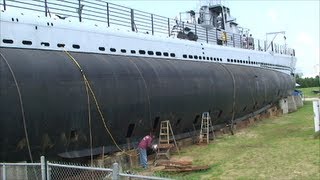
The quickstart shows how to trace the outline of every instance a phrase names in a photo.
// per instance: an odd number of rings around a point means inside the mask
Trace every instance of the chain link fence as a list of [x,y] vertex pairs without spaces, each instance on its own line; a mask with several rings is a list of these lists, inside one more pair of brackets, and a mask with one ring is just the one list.
[[3,180],[39,180],[37,179],[41,180],[41,163],[0,163],[1,167],[0,172],[1,176],[0,179]]
[[112,179],[110,180],[129,179],[144,179],[165,180],[166,178],[157,177],[151,176],[146,176],[131,174],[121,173],[118,163],[114,163],[112,168],[107,168],[93,167],[82,165],[74,165],[59,163],[46,162],[44,157],[42,155],[40,163],[0,163],[0,180],[105,180]]

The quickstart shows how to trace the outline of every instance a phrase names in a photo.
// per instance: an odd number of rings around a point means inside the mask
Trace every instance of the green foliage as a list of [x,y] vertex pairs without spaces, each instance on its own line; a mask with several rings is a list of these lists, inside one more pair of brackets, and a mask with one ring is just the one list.
[[296,76],[296,81],[300,86],[301,88],[312,87],[320,87],[320,85],[319,76],[317,76],[313,78],[302,78],[298,76]]
[[305,106],[300,109],[296,112],[278,117],[263,120],[248,128],[237,131],[234,136],[229,135],[221,136],[212,143],[207,146],[203,146],[195,145],[182,149],[181,156],[176,156],[173,158],[180,158],[187,157],[192,159],[194,165],[209,165],[210,169],[206,171],[183,173],[166,173],[170,178],[177,179],[320,179],[319,169],[320,163],[319,139],[314,138],[313,112],[312,107],[312,102],[305,102]]

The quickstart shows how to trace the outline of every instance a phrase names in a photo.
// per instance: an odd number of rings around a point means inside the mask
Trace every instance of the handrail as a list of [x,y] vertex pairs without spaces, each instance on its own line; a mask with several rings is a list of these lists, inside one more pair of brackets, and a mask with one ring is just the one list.
[[[240,34],[226,33],[226,41],[222,43],[223,30],[219,30],[215,28],[211,29],[207,29],[197,24],[189,23],[178,20],[168,18],[163,16],[157,15],[115,4],[102,0],[93,0],[89,1],[81,0],[31,0],[27,1],[15,0],[2,0],[0,3],[5,11],[10,7],[22,9],[37,12],[42,12],[47,17],[51,14],[56,14],[65,16],[67,18],[73,17],[78,18],[79,22],[88,21],[94,21],[106,23],[108,27],[115,26],[120,26],[129,30],[155,35],[165,35],[169,37],[173,35],[176,35],[180,32],[186,33],[183,28],[188,27],[192,33],[197,36],[197,41],[214,44],[224,45],[239,48],[250,49],[258,51],[268,51],[265,41],[261,41],[257,39],[254,40],[252,45],[248,43],[248,39],[244,39]],[[270,44],[272,53],[285,54],[293,56],[295,55],[295,51],[285,46],[281,47],[273,42]]]

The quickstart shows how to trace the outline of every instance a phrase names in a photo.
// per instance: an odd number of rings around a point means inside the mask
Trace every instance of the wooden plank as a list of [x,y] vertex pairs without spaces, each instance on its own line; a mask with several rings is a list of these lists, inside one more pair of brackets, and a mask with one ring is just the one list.
[[159,161],[158,165],[168,166],[173,165],[178,165],[185,166],[192,165],[192,161]]
[[168,169],[166,168],[161,171],[170,172],[183,172],[198,171],[205,170],[209,169],[209,166],[207,165],[203,166],[194,166],[182,168],[171,168]]

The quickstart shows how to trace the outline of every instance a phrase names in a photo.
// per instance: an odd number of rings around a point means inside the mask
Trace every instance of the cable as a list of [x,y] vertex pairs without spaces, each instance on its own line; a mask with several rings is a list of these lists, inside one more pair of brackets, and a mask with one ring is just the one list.
[[22,98],[20,88],[17,81],[14,73],[10,65],[2,53],[0,51],[0,54],[4,61],[8,67],[12,76],[17,89],[18,94],[19,98],[19,101],[21,109],[21,113],[24,127],[24,131],[27,144],[28,151],[31,162],[33,163],[33,159],[31,151],[30,142],[29,143],[28,133],[26,125],[25,114]]
[[114,144],[118,149],[119,150],[124,153],[130,156],[133,156],[127,153],[123,150],[120,147],[115,140],[105,121],[105,119],[99,105],[98,101],[92,88],[82,68],[75,58],[66,50],[64,48],[63,50],[67,55],[69,58],[78,68],[79,69],[86,86],[89,90],[92,96],[95,103],[95,105],[99,113],[101,119],[103,123],[105,129],[107,133],[110,137]]

